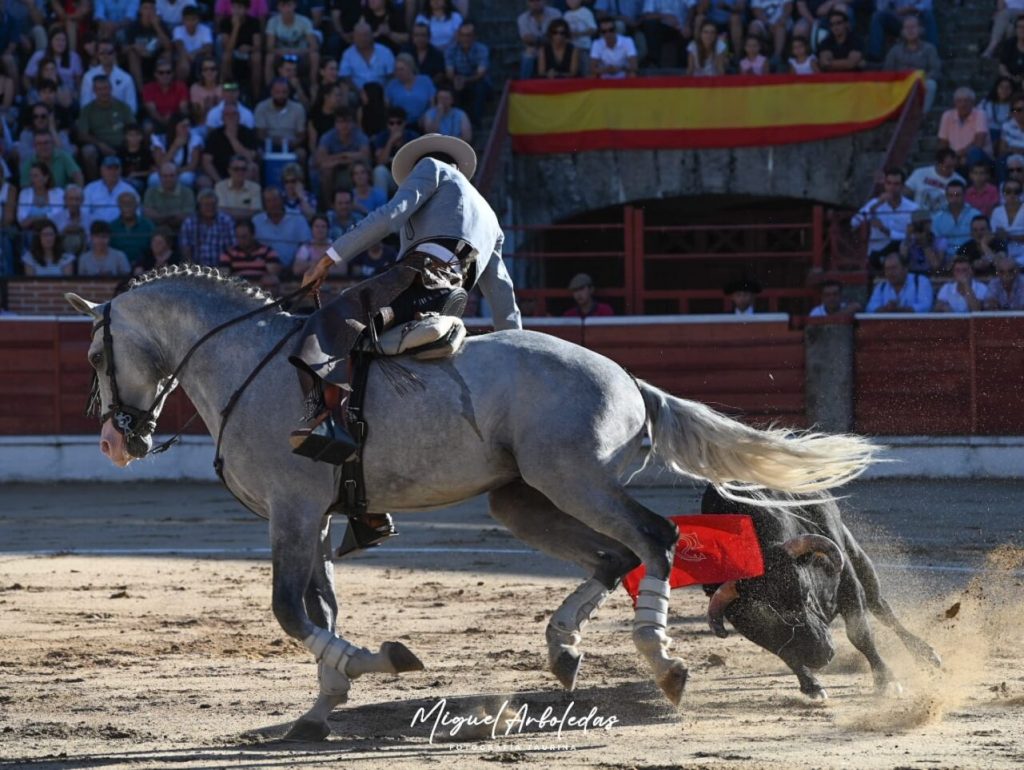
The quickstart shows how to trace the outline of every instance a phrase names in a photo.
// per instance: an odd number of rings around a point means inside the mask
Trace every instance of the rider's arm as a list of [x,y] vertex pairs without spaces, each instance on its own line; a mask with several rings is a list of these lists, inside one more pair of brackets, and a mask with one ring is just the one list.
[[515,298],[512,280],[504,264],[501,254],[503,243],[503,234],[499,236],[487,266],[477,281],[481,291],[491,307],[495,330],[522,329],[521,315]]

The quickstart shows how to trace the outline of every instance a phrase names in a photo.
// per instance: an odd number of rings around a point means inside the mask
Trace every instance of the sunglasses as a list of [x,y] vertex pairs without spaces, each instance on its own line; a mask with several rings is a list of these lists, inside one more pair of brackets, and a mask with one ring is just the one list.
[[1016,107],[1012,108],[1011,112],[1015,113],[1024,112],[1024,107]]
[[171,74],[171,70],[167,69],[161,69],[156,71],[156,74],[161,75],[167,75]]
[[995,270],[996,274],[1002,276],[1011,276],[1017,274],[1018,271],[1015,269],[1011,269],[1007,270]]
[[48,119],[50,113],[40,112],[36,112],[31,116],[35,119]]
[[1016,196],[1021,194],[1021,189],[1004,189],[1004,195],[1012,195]]
[[602,34],[606,34],[610,32],[615,32],[615,27],[602,27],[600,30]]
[[404,125],[405,121],[401,120],[388,120],[388,125]]
[[557,29],[555,30],[551,30],[551,35],[554,36],[567,36],[567,31],[561,29]]

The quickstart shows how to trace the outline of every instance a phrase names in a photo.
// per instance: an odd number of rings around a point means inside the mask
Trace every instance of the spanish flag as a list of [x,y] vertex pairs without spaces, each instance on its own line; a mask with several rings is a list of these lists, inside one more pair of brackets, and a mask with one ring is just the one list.
[[706,149],[772,145],[822,140],[871,129],[892,118],[915,92],[923,99],[923,73],[916,71],[812,75],[727,76],[706,78],[668,77],[611,80],[591,79],[514,81],[510,86],[508,124],[514,152],[529,154],[558,153],[614,149]]

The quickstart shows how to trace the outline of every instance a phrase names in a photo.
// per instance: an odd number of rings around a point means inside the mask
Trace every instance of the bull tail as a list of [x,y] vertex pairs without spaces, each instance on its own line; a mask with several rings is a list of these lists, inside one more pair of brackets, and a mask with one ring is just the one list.
[[[743,424],[699,403],[675,397],[643,381],[637,381],[646,406],[652,444],[651,453],[677,473],[710,481],[728,498],[765,506],[767,490],[804,497],[800,504],[811,502],[805,496],[816,496],[818,501],[832,499],[827,491],[857,478],[873,461],[877,447],[861,437],[774,429],[760,430]],[[780,505],[776,497],[771,503]]]

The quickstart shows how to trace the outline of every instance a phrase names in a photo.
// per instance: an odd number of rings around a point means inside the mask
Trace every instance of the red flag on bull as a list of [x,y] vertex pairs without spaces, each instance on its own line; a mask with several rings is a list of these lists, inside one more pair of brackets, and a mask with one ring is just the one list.
[[[679,528],[679,536],[669,581],[671,589],[696,584],[721,583],[731,580],[760,576],[765,572],[761,548],[750,516],[731,514],[700,514],[667,517]],[[635,604],[641,579],[645,576],[645,567],[641,565],[623,577],[623,585],[632,598]]]

